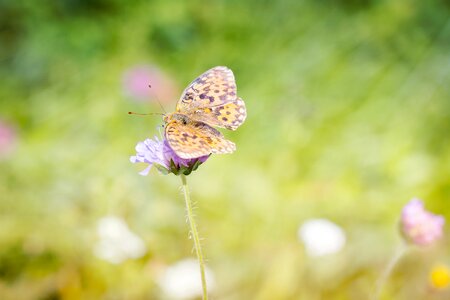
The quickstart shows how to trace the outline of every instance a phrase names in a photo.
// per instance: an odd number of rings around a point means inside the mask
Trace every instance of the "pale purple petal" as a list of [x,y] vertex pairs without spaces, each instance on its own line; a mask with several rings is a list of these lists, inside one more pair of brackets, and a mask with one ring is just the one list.
[[151,165],[149,166],[142,171],[138,173],[141,175],[144,176],[148,175],[149,172],[151,168]]
[[147,144],[146,146],[145,142],[140,142],[136,145],[135,150],[138,152],[145,152],[147,149]]
[[160,165],[168,169],[170,168],[170,164],[164,159],[163,152],[164,142],[159,140],[157,137],[154,137],[154,140],[148,139],[142,142],[138,142],[135,148],[136,152],[137,152],[135,156],[130,156],[130,162],[135,163],[140,162],[149,164],[149,166],[138,174],[144,175],[144,176],[148,174],[151,167],[155,163]]

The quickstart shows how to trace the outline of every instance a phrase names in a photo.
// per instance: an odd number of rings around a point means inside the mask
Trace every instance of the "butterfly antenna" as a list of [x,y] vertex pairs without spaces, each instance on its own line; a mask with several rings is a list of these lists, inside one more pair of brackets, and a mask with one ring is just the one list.
[[[167,114],[167,113],[161,103],[156,94],[155,92],[154,96],[160,107],[164,113],[164,115]],[[149,84],[148,87],[151,88],[152,88],[151,84]]]
[[160,115],[164,116],[166,114],[160,113],[138,113],[129,111],[128,114],[136,115],[141,116],[156,115]]

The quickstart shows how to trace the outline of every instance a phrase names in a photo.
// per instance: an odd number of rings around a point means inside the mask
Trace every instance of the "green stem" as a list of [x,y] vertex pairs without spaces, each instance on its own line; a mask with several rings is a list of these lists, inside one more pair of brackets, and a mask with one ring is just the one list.
[[181,174],[182,185],[185,201],[188,219],[190,227],[191,235],[194,241],[194,245],[196,253],[197,258],[199,263],[201,276],[203,295],[203,300],[207,300],[208,298],[205,271],[203,256],[196,224],[193,216],[192,205],[190,198],[190,194],[185,175]]
[[382,294],[383,288],[385,285],[395,267],[400,260],[406,252],[408,248],[407,247],[403,242],[398,248],[394,254],[378,280],[376,285],[375,292],[373,296],[373,300],[378,300]]

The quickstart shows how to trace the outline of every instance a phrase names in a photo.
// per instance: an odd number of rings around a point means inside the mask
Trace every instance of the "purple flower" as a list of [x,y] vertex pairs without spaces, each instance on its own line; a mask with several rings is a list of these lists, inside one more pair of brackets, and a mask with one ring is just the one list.
[[139,142],[136,146],[136,155],[130,157],[130,161],[133,163],[141,162],[150,165],[148,167],[139,173],[144,176],[148,174],[153,164],[161,173],[166,174],[173,173],[176,175],[183,174],[187,175],[198,168],[199,165],[203,163],[208,159],[209,155],[191,159],[184,159],[179,157],[172,149],[169,145],[166,140],[159,140],[155,135],[154,139],[147,139],[143,142]]
[[442,237],[445,220],[442,216],[434,214],[425,210],[423,202],[419,199],[415,198],[405,205],[402,211],[401,220],[402,233],[409,242],[421,246],[425,246],[430,245]]
[[142,142],[138,142],[135,148],[136,152],[136,156],[131,156],[129,160],[133,163],[142,162],[150,165],[145,169],[139,173],[144,176],[147,175],[152,165],[158,165],[166,169],[170,169],[170,163],[165,159],[164,152],[164,143],[155,136],[154,140],[148,139]]
[[163,102],[167,102],[174,99],[176,96],[176,90],[174,82],[160,70],[157,68],[144,65],[131,68],[124,73],[123,80],[124,91],[126,95],[135,100],[140,101],[147,101],[153,98],[157,98]]

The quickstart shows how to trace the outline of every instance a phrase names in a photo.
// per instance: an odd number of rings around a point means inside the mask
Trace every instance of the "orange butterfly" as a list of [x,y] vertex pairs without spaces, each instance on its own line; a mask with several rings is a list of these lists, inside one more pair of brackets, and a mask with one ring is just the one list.
[[179,157],[186,159],[199,157],[213,153],[232,153],[236,148],[234,143],[224,138],[223,134],[217,130],[212,126],[235,130],[246,120],[246,109],[244,101],[237,96],[235,79],[232,71],[226,67],[218,66],[207,71],[194,80],[184,91],[176,106],[176,112],[164,116],[165,128],[165,138],[171,147]]

